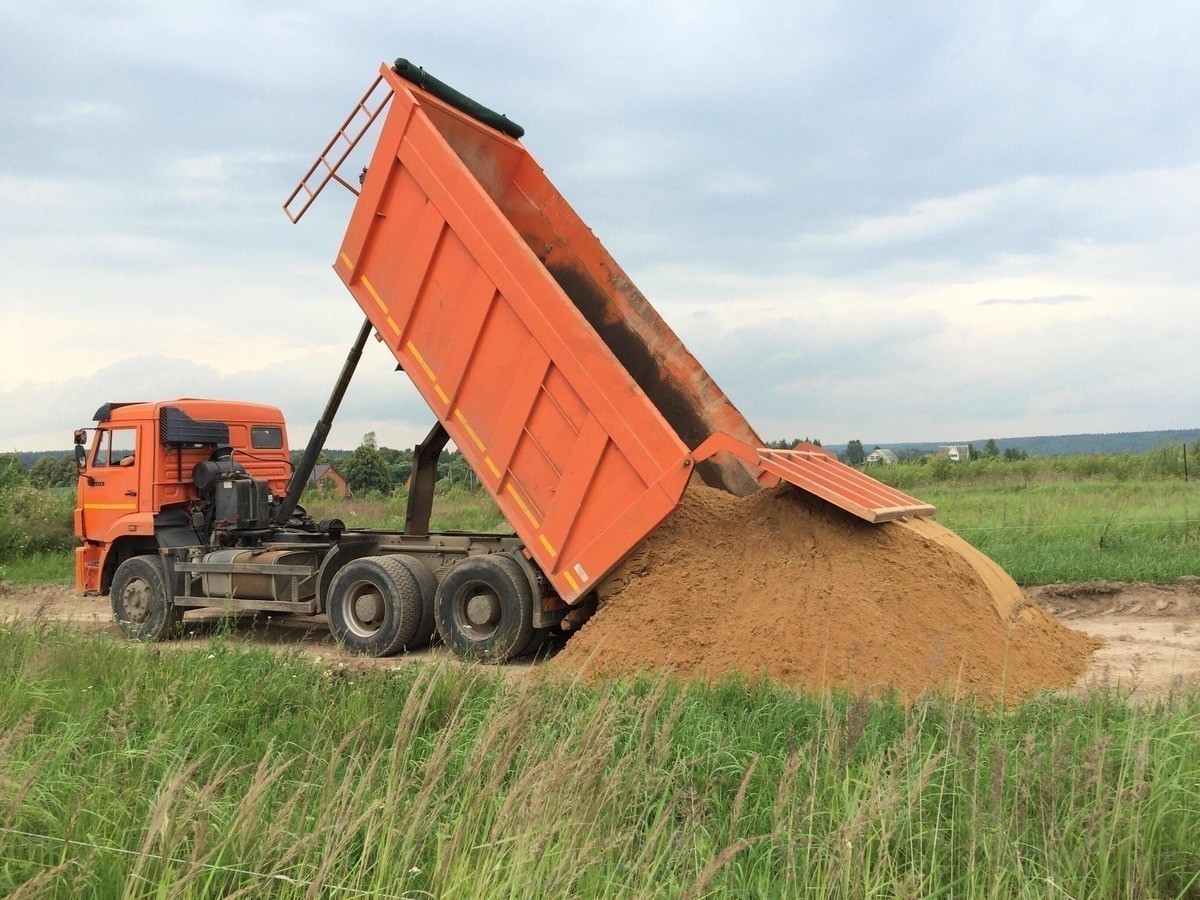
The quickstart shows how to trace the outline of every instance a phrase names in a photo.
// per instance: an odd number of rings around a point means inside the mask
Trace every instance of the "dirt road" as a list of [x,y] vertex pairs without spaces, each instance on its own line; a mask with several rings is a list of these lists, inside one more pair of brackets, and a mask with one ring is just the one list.
[[1115,684],[1137,696],[1150,697],[1165,695],[1175,683],[1179,687],[1200,684],[1200,579],[1187,578],[1170,585],[1124,584],[1057,585],[1026,589],[1029,596],[1069,626],[1106,640],[1106,645],[1096,653],[1079,686]]
[[[1116,685],[1142,698],[1166,695],[1173,685],[1186,686],[1200,684],[1200,579],[1184,579],[1172,585],[1124,584],[1058,585],[1027,589],[1030,597],[1070,626],[1104,639],[1107,645],[1096,653],[1089,668],[1076,687],[1082,690],[1094,685]],[[453,658],[443,647],[386,659],[370,660],[344,653],[332,640],[321,618],[284,617],[264,622],[246,618],[235,624],[237,640],[298,652],[317,661],[356,667],[392,668],[413,661]],[[0,595],[0,619],[37,618],[53,621],[67,621],[88,630],[116,635],[107,598],[82,598],[60,585],[5,589]],[[219,611],[201,610],[187,613],[185,638],[170,645],[183,648],[204,644],[222,621]],[[506,669],[515,673],[534,663],[522,661]]]

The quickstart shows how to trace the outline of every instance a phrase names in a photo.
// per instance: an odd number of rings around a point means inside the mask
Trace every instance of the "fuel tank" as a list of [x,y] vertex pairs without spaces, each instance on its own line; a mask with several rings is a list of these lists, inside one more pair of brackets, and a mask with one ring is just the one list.
[[[311,599],[316,591],[317,555],[312,551],[290,549],[282,550],[257,550],[242,548],[215,550],[204,557],[203,562],[227,565],[254,565],[255,571],[227,573],[205,573],[202,577],[203,591],[207,596],[248,600],[300,601]],[[266,570],[271,566],[310,566],[314,574],[298,577],[291,574],[274,574]]]

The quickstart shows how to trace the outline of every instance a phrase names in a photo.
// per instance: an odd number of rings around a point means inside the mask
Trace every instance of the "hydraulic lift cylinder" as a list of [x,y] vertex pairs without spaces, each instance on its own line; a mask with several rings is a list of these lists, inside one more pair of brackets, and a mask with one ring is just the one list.
[[275,520],[277,524],[285,525],[293,514],[322,449],[347,388],[353,376],[365,345],[373,327],[370,320],[366,318],[348,355],[322,415],[316,424],[299,464],[293,471],[285,497],[276,512]]

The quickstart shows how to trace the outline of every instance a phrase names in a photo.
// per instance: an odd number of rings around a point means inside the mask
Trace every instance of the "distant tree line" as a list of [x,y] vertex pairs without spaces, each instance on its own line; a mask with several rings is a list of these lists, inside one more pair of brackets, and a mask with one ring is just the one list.
[[[318,464],[332,465],[345,479],[350,490],[357,495],[374,491],[386,495],[407,484],[413,469],[413,450],[380,447],[375,432],[368,432],[354,451],[321,452]],[[456,450],[443,450],[438,460],[438,481],[471,489],[480,488],[479,480],[461,453]],[[302,451],[292,451],[292,465],[298,464]]]
[[954,462],[946,456],[925,456],[886,466],[871,466],[870,475],[888,484],[902,489],[933,481],[968,481],[982,477],[1016,477],[1031,481],[1037,479],[1101,479],[1119,482],[1171,479],[1196,478],[1200,475],[1200,441],[1191,446],[1175,443],[1142,453],[1098,454],[1045,457],[1020,455],[1007,452],[989,455],[986,447],[966,462]]
[[25,460],[28,454],[8,453],[0,453],[0,469],[9,470],[18,474],[21,480],[35,488],[42,489],[74,486],[78,477],[78,472],[74,456],[45,453],[39,457],[29,466]]
[[805,437],[801,439],[784,439],[767,441],[765,446],[771,449],[784,450],[793,448],[800,443],[809,443],[818,446],[822,446],[820,439],[812,439]]

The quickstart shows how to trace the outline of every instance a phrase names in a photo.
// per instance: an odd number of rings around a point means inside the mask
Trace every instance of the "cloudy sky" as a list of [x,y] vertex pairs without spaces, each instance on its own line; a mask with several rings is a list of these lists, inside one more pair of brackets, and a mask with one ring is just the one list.
[[[331,189],[297,227],[287,222],[279,205],[385,59],[405,56],[526,127],[525,145],[764,437],[814,435],[828,442],[929,440],[1198,426],[1200,415],[1200,5],[1051,4],[853,5],[690,3],[292,3],[273,4],[124,2],[3,4],[0,15],[0,450],[62,448],[102,401],[204,396],[272,402],[285,409],[295,446],[304,442],[361,319],[331,267],[353,198]],[[410,444],[427,430],[429,413],[381,346],[371,344],[329,445],[351,447],[369,429],[390,445]]]

